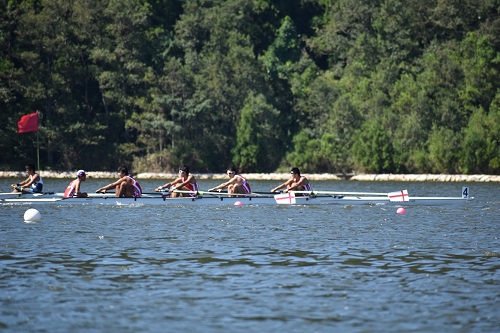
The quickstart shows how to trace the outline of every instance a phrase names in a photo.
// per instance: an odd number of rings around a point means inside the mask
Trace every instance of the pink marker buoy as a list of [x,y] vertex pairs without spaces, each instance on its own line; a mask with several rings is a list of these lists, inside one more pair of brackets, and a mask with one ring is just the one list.
[[234,206],[238,206],[241,207],[242,206],[242,202],[240,201],[236,201],[235,203],[234,201]]
[[401,207],[397,209],[396,213],[399,214],[405,214],[406,212],[405,208]]

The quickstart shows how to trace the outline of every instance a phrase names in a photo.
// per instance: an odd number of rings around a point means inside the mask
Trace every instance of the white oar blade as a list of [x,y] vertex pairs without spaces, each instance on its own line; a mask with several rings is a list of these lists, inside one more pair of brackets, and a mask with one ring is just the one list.
[[295,193],[291,192],[287,192],[289,193],[286,193],[274,195],[275,200],[277,204],[296,204]]
[[389,198],[390,202],[408,202],[409,200],[408,190],[401,190],[401,191],[393,192],[391,192],[387,194]]

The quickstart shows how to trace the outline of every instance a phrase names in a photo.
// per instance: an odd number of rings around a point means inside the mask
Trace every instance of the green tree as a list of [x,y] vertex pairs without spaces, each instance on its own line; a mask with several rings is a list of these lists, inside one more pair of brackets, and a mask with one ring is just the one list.
[[306,172],[337,172],[346,173],[351,171],[351,165],[350,161],[346,159],[345,149],[337,136],[326,132],[317,139],[311,129],[305,129],[294,136],[293,141],[294,150],[286,155],[286,164],[288,169],[290,165],[298,166]]
[[[40,134],[42,152],[46,152],[45,165],[68,168],[80,166],[90,159],[84,158],[85,150],[94,148],[103,141],[102,128],[95,117],[94,104],[95,82],[92,78],[87,49],[89,40],[87,36],[94,35],[89,31],[85,32],[93,26],[85,19],[94,19],[93,15],[81,17],[89,4],[85,1],[74,3],[57,0],[49,2],[21,2],[18,8],[20,15],[16,28],[16,41],[12,49],[19,71],[23,72],[22,80],[18,83],[23,87],[22,96],[25,113],[40,110],[43,118]],[[79,138],[76,140],[68,140],[68,137]]]
[[[189,97],[190,101],[183,113],[192,115],[189,135],[190,143],[189,150],[199,161],[203,161],[203,168],[211,170],[220,170],[232,161],[231,149],[235,146],[236,130],[245,99],[250,93],[266,91],[258,63],[248,34],[244,33],[251,22],[247,20],[253,13],[253,2],[240,0],[231,2],[215,1],[187,1],[184,7],[185,12],[176,24],[177,40],[183,50],[186,70],[192,73],[195,93]],[[204,140],[198,140],[201,136]]]
[[429,136],[428,143],[428,149],[429,153],[428,157],[429,171],[433,173],[445,173],[454,174],[459,172],[458,159],[460,147],[459,134],[455,133],[452,129],[444,127],[438,128],[435,126]]
[[392,145],[391,134],[389,130],[390,126],[388,126],[382,117],[375,117],[364,122],[360,129],[356,131],[352,150],[355,161],[355,165],[357,170],[369,173],[387,173],[394,172],[395,168],[393,162],[394,149]]
[[258,96],[250,95],[246,100],[237,129],[236,144],[232,151],[233,156],[233,163],[246,171],[261,172],[275,169],[278,165],[280,161],[284,135],[278,123],[279,111],[267,103],[263,94],[256,95]]
[[488,109],[495,94],[500,88],[500,83],[498,79],[500,76],[500,53],[493,48],[488,37],[479,35],[476,33],[470,33],[463,41],[460,46],[460,50],[459,59],[461,59],[461,67],[463,71],[464,79],[464,87],[459,93],[463,104],[466,110],[474,109],[480,107]]
[[498,174],[500,171],[500,94],[497,94],[488,114],[481,108],[474,112],[471,117],[468,125],[464,133],[460,163],[461,167],[461,171],[467,174],[476,173],[481,173]]
[[347,0],[112,0],[0,1],[0,107],[4,116],[0,126],[1,167],[19,167],[17,160],[34,160],[34,135],[16,135],[16,123],[22,115],[39,109],[43,118],[40,129],[42,165],[52,168],[76,168],[115,169],[117,162],[132,165],[134,171],[171,169],[182,163],[189,163],[193,170],[206,171],[220,170],[233,162],[264,171],[296,165],[308,171],[346,172],[354,168],[379,172],[498,172],[497,101],[500,67],[500,20],[498,0],[477,1]]

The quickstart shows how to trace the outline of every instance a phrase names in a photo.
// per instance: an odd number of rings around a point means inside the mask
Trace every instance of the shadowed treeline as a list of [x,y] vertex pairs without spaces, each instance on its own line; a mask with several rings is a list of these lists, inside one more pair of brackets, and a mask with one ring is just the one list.
[[[284,172],[294,165],[309,173],[352,174],[500,174],[500,0],[479,1],[383,0],[95,0],[0,1],[0,153],[0,170],[22,170],[26,163],[36,163],[37,134],[40,146],[40,165],[43,170],[114,170],[120,165],[126,165],[135,172],[174,172],[184,163],[201,172],[216,172],[234,164],[244,172]],[[39,133],[17,134],[16,124],[20,116],[40,110]]]

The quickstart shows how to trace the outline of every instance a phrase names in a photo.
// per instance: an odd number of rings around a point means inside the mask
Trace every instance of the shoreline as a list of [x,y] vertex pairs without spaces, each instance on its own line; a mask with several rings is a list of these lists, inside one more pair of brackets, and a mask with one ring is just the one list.
[[[440,182],[500,182],[500,175],[486,175],[482,174],[470,175],[421,174],[362,174],[345,177],[339,176],[335,174],[315,174],[303,173],[309,180],[325,180],[340,181],[344,180],[355,181],[383,181]],[[284,181],[290,177],[290,173],[243,173],[248,180],[280,180]],[[177,178],[178,173],[139,173],[134,176],[138,179],[161,179],[168,180]],[[63,172],[57,171],[39,171],[40,175],[45,178],[75,178],[76,171],[67,171]],[[203,180],[211,179],[216,180],[224,180],[228,178],[225,173],[193,173],[198,179]],[[88,171],[87,178],[117,178],[116,172]],[[27,173],[18,171],[0,171],[0,178],[25,178]]]

